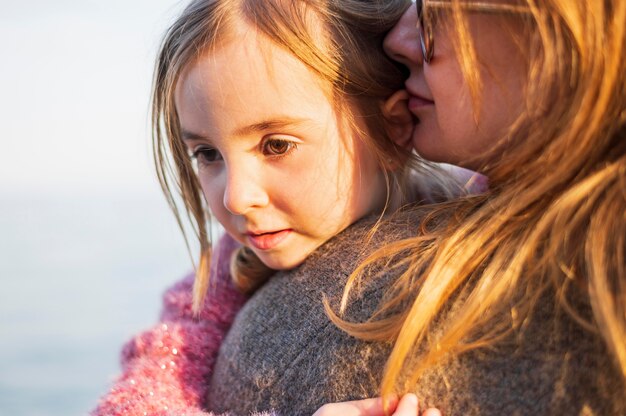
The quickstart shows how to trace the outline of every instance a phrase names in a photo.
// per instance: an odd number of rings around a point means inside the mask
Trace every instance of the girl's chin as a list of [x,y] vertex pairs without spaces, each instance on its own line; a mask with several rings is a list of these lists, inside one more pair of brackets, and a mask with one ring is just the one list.
[[294,268],[300,265],[304,261],[306,257],[302,258],[292,258],[284,256],[272,256],[265,253],[257,253],[256,254],[263,263],[268,267],[274,270],[280,271],[281,270],[289,270]]

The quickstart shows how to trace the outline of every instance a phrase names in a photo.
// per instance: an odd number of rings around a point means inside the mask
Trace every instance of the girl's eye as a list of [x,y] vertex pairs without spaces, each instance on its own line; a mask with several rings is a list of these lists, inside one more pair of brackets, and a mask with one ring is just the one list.
[[221,154],[216,149],[208,147],[201,147],[193,151],[192,157],[197,160],[201,164],[208,164],[216,162],[222,159]]
[[262,147],[263,153],[267,155],[274,156],[278,156],[285,155],[297,148],[297,144],[291,141],[286,140],[277,138],[269,138],[263,142]]

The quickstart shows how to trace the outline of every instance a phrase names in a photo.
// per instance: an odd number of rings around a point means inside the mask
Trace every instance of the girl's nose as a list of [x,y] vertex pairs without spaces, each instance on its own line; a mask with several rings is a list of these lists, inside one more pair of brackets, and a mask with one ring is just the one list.
[[422,63],[422,58],[417,29],[417,10],[414,2],[406,11],[386,37],[384,41],[384,47],[385,51],[389,57],[409,67],[417,65]]
[[258,173],[250,167],[246,168],[237,167],[229,170],[223,197],[223,203],[226,209],[234,215],[246,215],[251,209],[265,207],[269,202],[269,195]]

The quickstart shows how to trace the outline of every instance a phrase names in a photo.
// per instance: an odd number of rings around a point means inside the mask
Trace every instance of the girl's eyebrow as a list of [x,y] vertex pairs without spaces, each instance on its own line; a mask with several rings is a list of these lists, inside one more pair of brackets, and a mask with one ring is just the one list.
[[[233,136],[238,137],[242,137],[256,133],[277,129],[281,129],[289,127],[297,127],[310,121],[310,119],[305,118],[283,117],[278,117],[265,120],[240,127],[233,132]],[[202,141],[211,140],[207,137],[181,128],[181,137],[183,141]]]
[[189,141],[206,140],[207,138],[201,135],[182,129],[181,132],[181,137],[183,141]]
[[310,120],[306,118],[282,117],[277,117],[258,122],[238,128],[234,133],[235,136],[244,136],[269,130],[286,128],[287,127],[294,127],[305,123]]

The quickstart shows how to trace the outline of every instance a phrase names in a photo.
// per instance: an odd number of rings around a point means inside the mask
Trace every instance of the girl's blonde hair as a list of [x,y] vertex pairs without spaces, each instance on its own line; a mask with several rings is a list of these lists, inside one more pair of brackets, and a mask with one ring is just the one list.
[[[386,57],[382,49],[382,39],[410,4],[410,0],[194,0],[168,30],[159,53],[155,70],[152,107],[154,159],[160,184],[183,230],[181,212],[185,212],[200,243],[200,257],[194,289],[194,309],[198,310],[208,286],[208,268],[211,251],[209,227],[210,216],[207,212],[199,183],[180,135],[179,121],[174,102],[174,91],[183,71],[202,55],[224,43],[232,40],[234,27],[244,22],[257,30],[277,45],[287,50],[310,68],[328,87],[327,93],[341,115],[346,118],[377,157],[380,165],[387,174],[389,195],[396,197],[409,189],[407,185],[407,165],[411,158],[410,154],[389,140],[381,111],[381,102],[396,90],[402,87],[404,76],[402,69]],[[241,289],[252,291],[271,273],[250,250],[242,249],[233,259],[233,277]],[[175,191],[183,197],[184,209],[179,208],[173,195]],[[427,171],[436,167],[420,163],[417,168]],[[320,40],[320,26],[323,32]],[[410,199],[411,195],[401,195]]]
[[[524,111],[493,148],[480,157],[483,172],[489,177],[490,189],[486,195],[462,198],[434,207],[423,207],[415,209],[424,217],[419,236],[382,248],[356,271],[346,289],[346,297],[355,278],[362,278],[369,265],[386,258],[403,258],[396,265],[402,272],[385,305],[366,323],[343,322],[327,304],[327,311],[334,321],[348,332],[365,339],[395,341],[382,382],[383,395],[408,388],[431,366],[466,351],[494,344],[526,321],[542,294],[555,293],[555,303],[570,313],[581,325],[601,335],[615,359],[616,366],[626,379],[626,2],[622,0],[526,0],[529,13],[513,17],[490,15],[494,19],[506,19],[518,26],[519,46],[528,59],[527,86]],[[456,37],[457,55],[471,89],[480,97],[476,50],[468,30],[467,9],[456,0],[449,2]],[[572,299],[581,294],[591,307],[592,317],[585,318]]]

